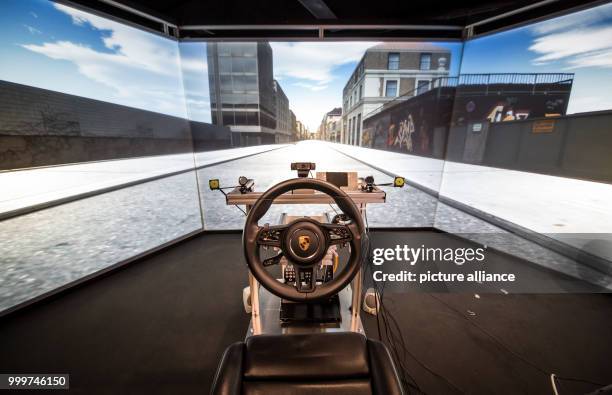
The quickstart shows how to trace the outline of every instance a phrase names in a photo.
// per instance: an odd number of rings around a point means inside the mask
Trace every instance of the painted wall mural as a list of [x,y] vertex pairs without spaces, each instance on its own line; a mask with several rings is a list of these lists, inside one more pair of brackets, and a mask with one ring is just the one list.
[[445,84],[454,86],[440,86],[410,98],[401,100],[376,114],[365,119],[363,126],[362,146],[444,159],[445,146],[449,127],[461,126],[481,122],[493,123],[525,120],[529,118],[559,116],[565,115],[572,86],[572,78],[558,82],[532,83],[524,83],[525,75],[517,75],[520,79],[518,83],[482,83],[478,80],[473,84],[475,76],[481,79],[485,76],[490,80],[489,75],[463,75],[454,79],[455,83],[450,84],[447,79]]

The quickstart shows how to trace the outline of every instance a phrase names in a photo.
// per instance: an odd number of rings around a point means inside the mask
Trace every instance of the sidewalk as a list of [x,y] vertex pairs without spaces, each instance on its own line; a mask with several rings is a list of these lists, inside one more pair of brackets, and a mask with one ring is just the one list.
[[0,172],[0,220],[42,206],[46,207],[88,194],[97,193],[124,185],[170,174],[210,165],[276,149],[286,145],[262,145],[257,146],[202,152],[168,155],[112,160],[55,166],[15,171]]
[[[452,162],[398,153],[339,144],[332,144],[335,149],[379,168],[405,177],[410,181],[438,192],[441,198],[447,198],[534,232],[542,234],[608,260],[612,259],[612,185],[561,177]],[[454,232],[468,231],[454,228]],[[469,233],[478,233],[470,228]]]

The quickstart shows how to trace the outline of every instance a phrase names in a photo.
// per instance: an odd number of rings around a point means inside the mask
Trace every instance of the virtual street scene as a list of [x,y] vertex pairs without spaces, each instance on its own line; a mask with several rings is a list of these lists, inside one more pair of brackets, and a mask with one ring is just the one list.
[[[459,5],[449,6],[442,20],[434,4],[353,4],[325,1],[203,3],[195,2],[5,0],[0,6],[0,16],[7,31],[0,38],[0,350],[0,390],[65,391],[78,393],[345,394],[611,394],[612,268],[612,4],[605,2],[482,2],[469,13]],[[262,23],[245,22],[258,14]]]

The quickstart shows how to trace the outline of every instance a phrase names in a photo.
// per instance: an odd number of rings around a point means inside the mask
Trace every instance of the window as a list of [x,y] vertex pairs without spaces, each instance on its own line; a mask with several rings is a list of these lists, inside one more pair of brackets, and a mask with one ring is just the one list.
[[385,96],[388,97],[396,97],[397,95],[397,80],[388,80],[390,81],[386,81],[385,92]]
[[220,84],[219,84],[221,92],[230,93],[233,91],[232,80],[231,75],[230,75],[224,74],[226,75],[220,75],[219,80],[220,78]]
[[363,85],[360,85],[359,88],[359,98],[361,99],[363,96]]
[[417,83],[417,90],[416,94],[418,95],[428,91],[429,89],[430,81],[428,80],[418,80]]
[[430,70],[431,68],[431,54],[429,53],[422,53],[420,59],[420,70]]
[[257,77],[254,75],[233,75],[233,92],[247,92],[245,91],[253,92],[257,92],[258,87],[257,82]]
[[356,135],[356,145],[360,145],[360,141],[361,123],[361,114],[358,114],[357,118]]
[[388,58],[388,69],[391,70],[395,70],[399,69],[399,53],[389,53]]
[[221,57],[220,55],[219,60],[219,73],[224,74],[228,74],[232,72],[232,58],[230,57]]

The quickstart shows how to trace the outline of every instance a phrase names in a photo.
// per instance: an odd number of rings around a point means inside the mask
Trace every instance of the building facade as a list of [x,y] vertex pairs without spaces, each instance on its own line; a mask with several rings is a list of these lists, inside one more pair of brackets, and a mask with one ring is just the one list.
[[342,109],[343,108],[337,107],[325,114],[322,120],[320,128],[320,134],[319,138],[323,140],[335,142],[340,142],[341,140]]
[[301,121],[297,120],[296,125],[298,140],[307,140],[311,138],[308,128],[304,125]]
[[216,43],[210,41],[207,46],[208,73],[211,104],[211,116],[213,124],[229,127],[232,133],[232,145],[239,146],[276,143],[277,130],[277,98],[273,74],[272,47],[266,42],[241,43],[223,42]]
[[390,42],[368,48],[343,89],[343,111],[340,141],[344,143],[361,146],[363,129],[363,120],[384,104],[401,97],[411,97],[428,91],[431,87],[431,81],[440,77],[448,76],[450,63],[450,51],[442,47],[424,43],[396,43]]
[[289,112],[290,116],[290,125],[291,129],[292,141],[298,141],[299,139],[297,127],[297,118],[294,113],[290,108]]
[[291,116],[289,106],[289,101],[281,86],[278,81],[274,80],[274,86],[276,105],[276,143],[286,143],[292,141],[292,129]]

